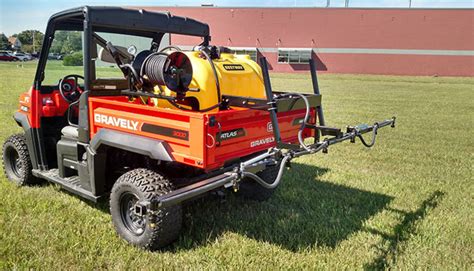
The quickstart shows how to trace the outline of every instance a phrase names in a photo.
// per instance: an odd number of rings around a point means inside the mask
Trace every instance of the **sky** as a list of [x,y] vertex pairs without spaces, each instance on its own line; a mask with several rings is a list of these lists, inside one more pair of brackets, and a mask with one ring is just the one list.
[[[69,8],[85,5],[136,6],[198,6],[202,4],[211,4],[222,7],[230,6],[235,7],[243,7],[247,6],[260,7],[319,7],[326,6],[327,0],[262,0],[258,1],[252,0],[182,0],[167,1],[147,0],[137,0],[133,1],[127,0],[38,0],[0,0],[0,33],[4,33],[8,36],[29,29],[35,29],[44,32],[48,18],[54,13]],[[474,8],[474,0],[412,0],[412,7],[461,8]],[[409,0],[349,0],[350,7],[408,7]],[[345,0],[330,0],[331,7],[343,7]]]

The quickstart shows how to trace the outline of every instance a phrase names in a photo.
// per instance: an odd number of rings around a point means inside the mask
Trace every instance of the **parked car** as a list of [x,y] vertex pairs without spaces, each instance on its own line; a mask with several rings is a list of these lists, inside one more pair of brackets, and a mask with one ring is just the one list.
[[34,59],[38,59],[39,57],[39,53],[38,52],[35,52],[31,53],[32,58]]
[[7,52],[0,52],[0,60],[3,61],[18,61],[19,59],[19,58]]
[[48,59],[57,60],[61,60],[63,59],[63,55],[56,53],[51,53],[48,55]]
[[23,61],[27,61],[32,60],[32,59],[31,55],[24,53],[19,52],[15,52],[14,55],[15,57],[19,58],[19,60]]

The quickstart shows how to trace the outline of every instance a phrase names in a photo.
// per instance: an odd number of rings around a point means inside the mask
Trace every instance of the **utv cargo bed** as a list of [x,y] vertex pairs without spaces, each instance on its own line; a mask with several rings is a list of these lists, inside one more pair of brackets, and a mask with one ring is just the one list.
[[[162,141],[171,155],[172,160],[206,170],[212,170],[223,166],[236,158],[248,156],[268,149],[277,145],[273,133],[273,128],[266,100],[253,99],[242,97],[226,97],[232,105],[230,110],[209,112],[203,113],[147,106],[140,104],[130,103],[128,97],[124,96],[114,97],[89,97],[90,119],[94,128],[90,133],[91,139],[102,129],[107,129],[135,134],[144,137]],[[305,116],[305,107],[297,97],[276,102],[279,108],[278,118],[281,136],[283,142],[298,142],[297,135]],[[312,116],[315,116],[316,107],[320,105],[321,95],[311,95]],[[309,137],[314,135],[313,130],[307,129],[303,137]],[[310,121],[314,123],[315,117]]]

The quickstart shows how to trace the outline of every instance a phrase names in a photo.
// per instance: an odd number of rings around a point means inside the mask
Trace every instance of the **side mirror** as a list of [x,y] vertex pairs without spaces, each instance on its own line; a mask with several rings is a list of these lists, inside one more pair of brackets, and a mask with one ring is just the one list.
[[[134,56],[128,52],[128,49],[124,47],[120,46],[115,46],[115,48],[119,51],[120,57],[123,63],[129,63],[133,60]],[[109,63],[116,63],[115,60],[108,50],[104,48],[101,48],[99,52],[99,60]]]

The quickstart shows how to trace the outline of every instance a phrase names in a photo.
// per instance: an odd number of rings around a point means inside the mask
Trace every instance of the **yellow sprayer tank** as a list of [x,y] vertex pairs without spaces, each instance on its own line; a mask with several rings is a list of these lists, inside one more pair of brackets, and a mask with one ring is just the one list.
[[[221,95],[227,95],[258,98],[266,98],[262,74],[260,66],[247,55],[237,55],[226,53],[222,53],[219,59],[214,59],[213,62],[215,66],[220,85]],[[191,89],[198,89],[198,92],[188,91],[185,97],[195,97],[199,103],[199,109],[203,109],[208,108],[217,104],[219,100],[217,96],[217,89],[215,79],[211,65],[206,58],[201,57],[201,53],[197,51],[185,51],[192,65],[193,73],[193,78],[189,87]],[[157,106],[173,108],[167,101],[159,100]],[[173,95],[173,93],[165,88],[166,95]]]

